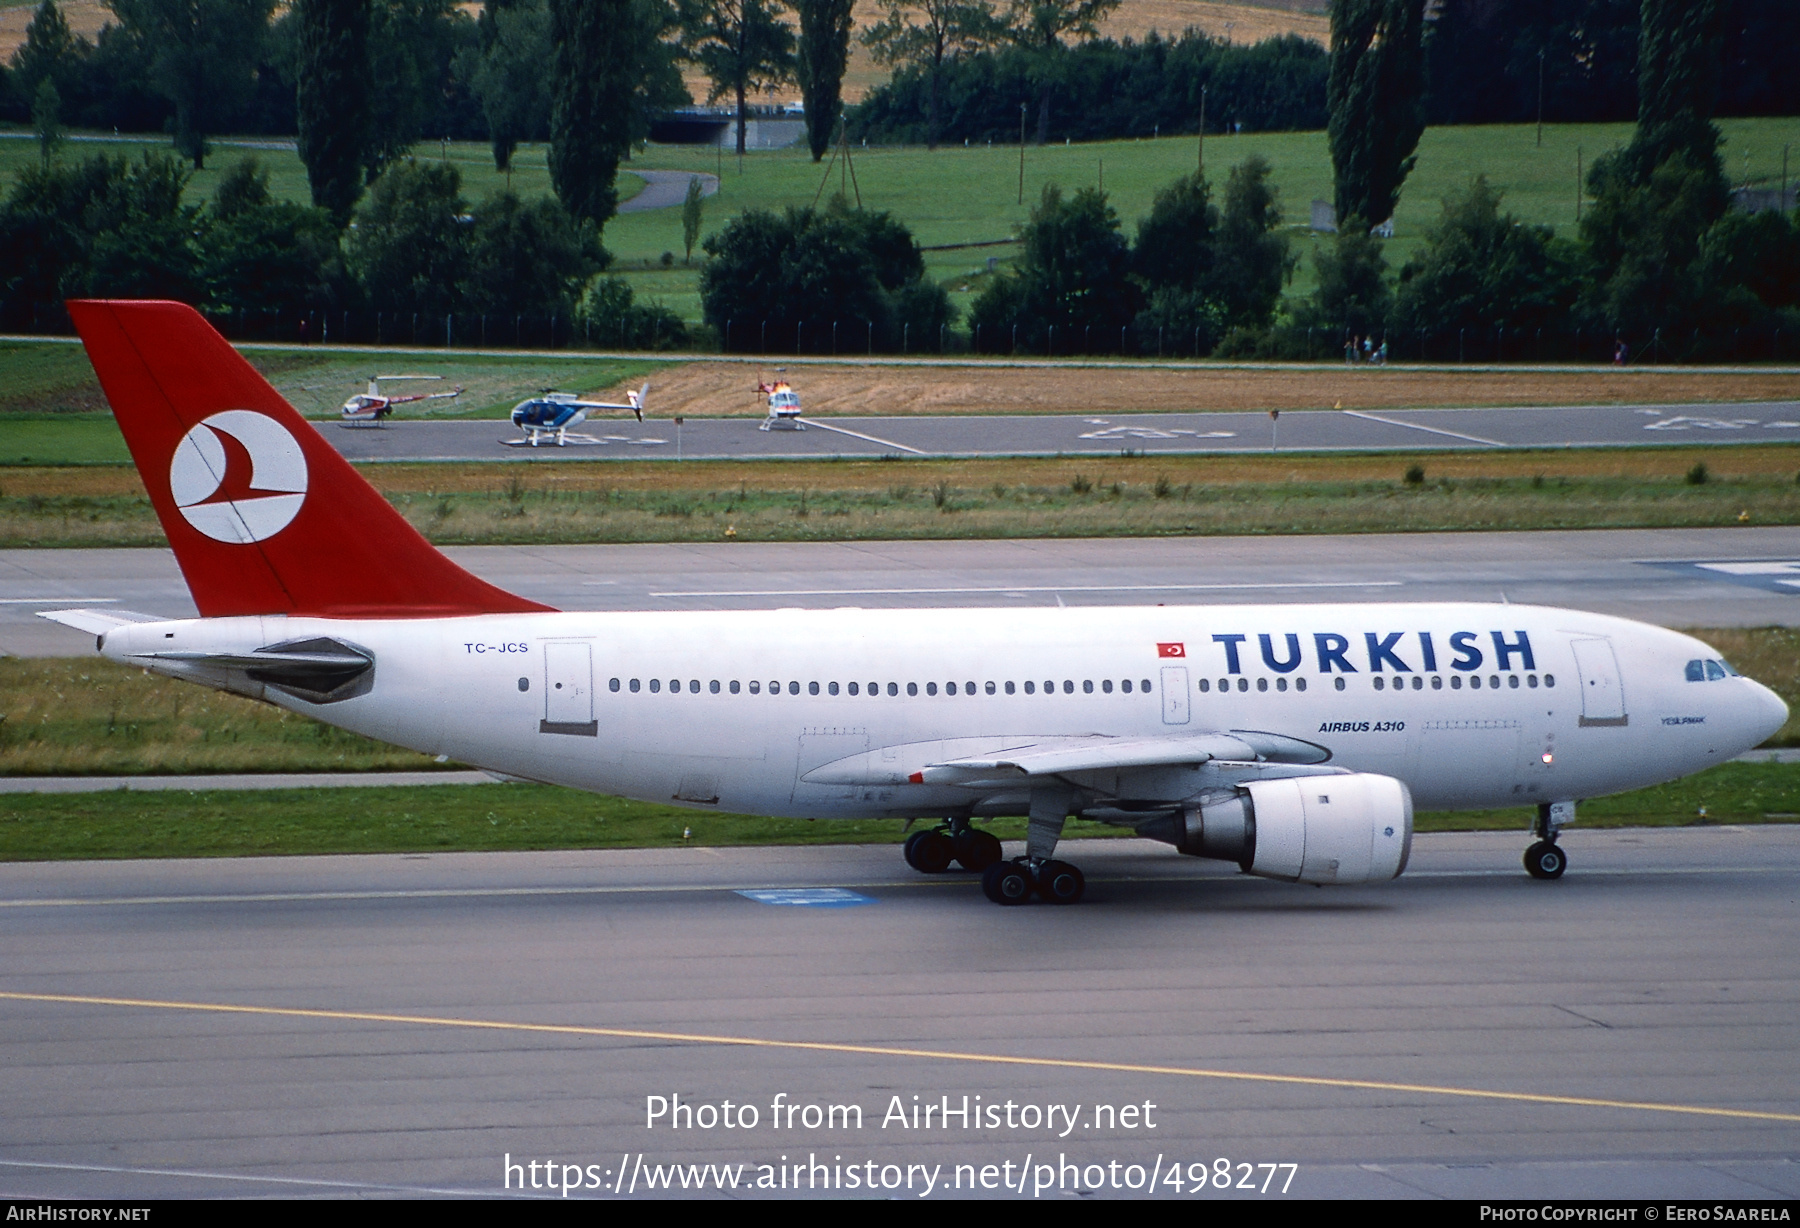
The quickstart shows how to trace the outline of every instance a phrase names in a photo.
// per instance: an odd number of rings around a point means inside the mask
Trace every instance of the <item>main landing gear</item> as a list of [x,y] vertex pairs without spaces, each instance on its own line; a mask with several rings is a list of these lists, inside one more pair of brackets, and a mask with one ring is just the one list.
[[973,829],[967,819],[952,819],[942,826],[913,833],[905,842],[904,854],[907,864],[922,873],[937,874],[948,870],[953,860],[967,870],[983,873],[1003,859],[1001,842],[990,833]]
[[1025,858],[993,864],[983,872],[982,883],[984,894],[993,902],[1004,905],[1024,904],[1035,893],[1048,904],[1074,904],[1081,899],[1085,889],[1085,880],[1080,870],[1071,864],[1051,859],[1073,799],[1065,790],[1034,790],[1031,797]]
[[1567,866],[1567,856],[1556,841],[1561,827],[1572,821],[1574,814],[1574,802],[1540,803],[1532,831],[1538,838],[1526,851],[1523,858],[1524,868],[1532,878],[1542,880],[1555,880],[1562,876]]

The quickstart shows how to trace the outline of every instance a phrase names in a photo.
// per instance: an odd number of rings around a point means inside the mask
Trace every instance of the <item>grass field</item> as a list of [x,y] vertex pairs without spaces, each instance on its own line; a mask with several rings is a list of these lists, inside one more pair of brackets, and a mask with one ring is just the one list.
[[[0,861],[646,847],[899,842],[905,825],[898,820],[805,822],[690,811],[543,786],[494,785],[407,788],[6,795],[0,802]],[[1800,809],[1800,765],[1731,763],[1674,783],[1581,804],[1579,822],[1582,827],[1684,826],[1792,821]],[[1518,830],[1523,845],[1530,810],[1419,814],[1418,831]],[[1064,838],[1129,835],[1128,831],[1071,819]],[[1023,839],[1025,822],[1015,819],[982,824],[1004,840]]]
[[[826,461],[642,461],[370,465],[363,473],[426,537],[441,544],[518,544],[555,542],[806,541],[1319,533],[1762,525],[1800,523],[1800,445],[1765,444],[1739,447],[1363,456],[1193,456],[1050,459]],[[0,468],[0,547],[158,546],[165,540],[134,469],[98,466]],[[1403,476],[1416,463],[1425,473],[1416,485]],[[1705,465],[1706,482],[1690,481],[1694,465]]]
[[[927,247],[1010,238],[1046,184],[1071,189],[1103,183],[1130,234],[1158,188],[1193,169],[1198,151],[1193,137],[1027,148],[1023,205],[1018,198],[1019,147],[967,148],[874,148],[856,151],[854,165],[863,203],[895,214]],[[1405,187],[1388,256],[1397,267],[1439,213],[1441,200],[1481,172],[1506,193],[1506,205],[1524,221],[1548,224],[1571,234],[1576,214],[1578,153],[1584,163],[1630,139],[1631,125],[1546,125],[1541,149],[1530,124],[1428,129],[1419,146],[1417,167]],[[802,149],[758,152],[740,160],[695,147],[651,146],[628,165],[646,168],[722,172],[721,193],[708,201],[704,234],[713,233],[743,210],[811,204],[821,189],[821,171]],[[1206,163],[1216,186],[1230,166],[1255,153],[1269,159],[1302,255],[1317,241],[1303,230],[1312,198],[1330,198],[1331,173],[1324,132],[1213,136],[1206,143]],[[699,316],[696,268],[661,268],[662,252],[682,252],[679,208],[619,216],[607,226],[605,240],[626,276],[690,320]],[[1784,145],[1800,145],[1800,118],[1719,121],[1729,174],[1764,184],[1778,180]],[[225,170],[240,156],[257,156],[270,168],[278,195],[306,199],[304,170],[290,149],[252,149],[223,141],[189,190],[193,200],[208,198]],[[466,194],[475,200],[508,186],[483,144],[421,144],[419,157],[446,157],[462,171]],[[1010,248],[927,252],[930,273],[949,286],[960,308],[973,299],[989,253],[1009,257]],[[524,196],[548,192],[543,145],[521,148],[509,183]],[[0,182],[38,156],[31,141],[0,141]],[[71,145],[69,155],[168,147],[164,141]],[[1289,289],[1292,294],[1310,290],[1309,264]],[[826,195],[839,188],[835,171]]]

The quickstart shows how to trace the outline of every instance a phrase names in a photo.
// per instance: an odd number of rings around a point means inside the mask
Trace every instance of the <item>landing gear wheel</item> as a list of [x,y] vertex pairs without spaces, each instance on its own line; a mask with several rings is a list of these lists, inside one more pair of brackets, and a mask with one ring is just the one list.
[[1045,862],[1038,868],[1037,883],[1039,894],[1047,902],[1057,904],[1073,904],[1081,900],[1085,887],[1085,879],[1079,869],[1069,863],[1054,860]]
[[1524,866],[1530,877],[1542,880],[1553,880],[1562,877],[1567,864],[1566,856],[1557,844],[1547,840],[1540,840],[1530,846],[1523,856]]
[[955,847],[955,858],[965,869],[979,873],[1004,859],[1001,842],[988,831],[969,831],[953,839]]
[[947,870],[953,855],[953,846],[950,838],[943,833],[935,830],[916,832],[906,841],[904,848],[905,859],[912,868],[926,874],[938,874]]
[[1028,902],[1034,887],[1031,875],[1024,867],[1015,862],[997,862],[983,871],[982,884],[984,894],[993,902],[1004,905],[1016,905]]

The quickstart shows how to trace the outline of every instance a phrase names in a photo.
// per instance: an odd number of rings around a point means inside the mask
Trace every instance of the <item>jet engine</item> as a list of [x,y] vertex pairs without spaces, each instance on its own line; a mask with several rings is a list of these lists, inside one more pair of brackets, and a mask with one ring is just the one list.
[[1413,825],[1412,799],[1403,781],[1366,772],[1336,775],[1293,777],[1244,783],[1231,790],[1204,794],[1178,812],[1138,825],[1138,834],[1169,843],[1188,855],[1236,861],[1246,873],[1290,881],[1345,884],[1384,881],[1400,876],[1409,859]]

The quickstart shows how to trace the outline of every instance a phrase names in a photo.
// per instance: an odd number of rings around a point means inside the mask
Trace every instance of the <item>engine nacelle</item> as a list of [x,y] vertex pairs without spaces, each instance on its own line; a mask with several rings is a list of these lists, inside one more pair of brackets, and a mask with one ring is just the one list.
[[1176,815],[1147,822],[1138,828],[1139,834],[1173,844],[1184,854],[1236,861],[1246,873],[1290,881],[1345,884],[1386,881],[1402,874],[1409,858],[1413,824],[1412,799],[1403,781],[1367,772],[1246,782],[1233,790],[1206,796]]

